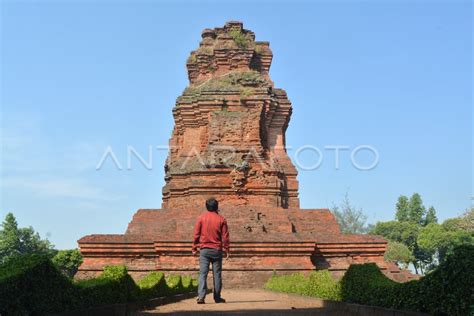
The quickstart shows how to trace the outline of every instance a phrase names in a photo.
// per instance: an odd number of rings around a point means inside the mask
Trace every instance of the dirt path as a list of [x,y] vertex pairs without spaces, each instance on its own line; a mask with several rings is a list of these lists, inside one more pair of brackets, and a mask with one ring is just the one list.
[[136,315],[149,316],[155,314],[196,315],[263,315],[286,315],[290,314],[305,315],[351,315],[346,312],[342,313],[333,307],[324,306],[323,301],[306,297],[302,297],[271,292],[258,289],[237,289],[235,290],[223,290],[222,296],[228,302],[221,304],[215,304],[211,294],[206,297],[206,304],[202,305],[198,305],[195,298],[185,300],[175,303],[160,306],[153,310],[140,312]]

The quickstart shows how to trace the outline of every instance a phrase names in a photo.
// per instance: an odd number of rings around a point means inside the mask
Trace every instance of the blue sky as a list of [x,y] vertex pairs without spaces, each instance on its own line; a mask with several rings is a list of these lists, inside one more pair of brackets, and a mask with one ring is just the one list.
[[[352,204],[363,209],[371,222],[393,219],[395,201],[400,194],[420,193],[427,206],[434,205],[441,219],[459,215],[470,205],[472,193],[472,7],[469,1],[303,2],[201,2],[103,1],[54,2],[3,1],[1,20],[1,193],[0,216],[13,211],[21,226],[32,226],[59,248],[75,248],[77,239],[90,233],[123,233],[137,208],[160,208],[166,150],[152,150],[153,170],[147,170],[133,159],[133,170],[126,170],[126,146],[132,146],[145,157],[149,146],[167,145],[173,125],[171,109],[188,82],[185,65],[189,52],[197,47],[202,29],[221,26],[228,20],[242,20],[245,28],[255,31],[257,40],[270,41],[274,56],[270,74],[276,86],[286,90],[293,105],[293,114],[287,133],[290,157],[294,160],[296,148],[307,145],[319,147],[323,154],[323,162],[317,170],[299,172],[301,207],[306,208],[330,207],[348,191]],[[359,171],[350,164],[350,151],[360,145],[371,145],[379,152],[379,164],[371,171]],[[111,146],[125,170],[119,171],[109,160],[99,172],[95,168],[107,146]],[[342,152],[340,170],[334,169],[334,152],[323,148],[331,145],[349,146],[351,150]],[[307,151],[298,156],[306,166],[317,161],[316,154]],[[358,162],[367,164],[373,157],[361,151]]]

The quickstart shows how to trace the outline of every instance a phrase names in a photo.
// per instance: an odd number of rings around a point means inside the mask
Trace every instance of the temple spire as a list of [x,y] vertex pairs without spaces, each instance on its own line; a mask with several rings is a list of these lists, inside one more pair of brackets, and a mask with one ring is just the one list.
[[254,32],[244,29],[241,22],[230,21],[222,27],[202,30],[202,40],[198,48],[190,54],[187,63],[190,84],[176,102],[173,112],[175,125],[170,142],[171,149],[166,164],[166,184],[163,190],[163,208],[170,208],[180,206],[201,205],[205,199],[211,196],[219,198],[221,205],[263,205],[285,208],[298,206],[298,184],[296,178],[297,173],[285,151],[285,133],[291,114],[291,104],[283,90],[275,89],[268,73],[272,58],[272,53],[267,42],[256,42]]

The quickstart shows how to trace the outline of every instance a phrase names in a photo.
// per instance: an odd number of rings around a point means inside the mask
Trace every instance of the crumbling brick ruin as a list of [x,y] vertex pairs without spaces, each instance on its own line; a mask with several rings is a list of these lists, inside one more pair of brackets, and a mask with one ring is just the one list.
[[85,278],[99,274],[104,265],[124,264],[135,277],[157,270],[168,272],[196,274],[198,269],[197,259],[191,255],[192,232],[196,218],[205,210],[204,203],[207,198],[214,197],[220,201],[221,214],[226,217],[230,228],[232,258],[224,264],[225,284],[237,286],[261,286],[275,271],[283,273],[328,269],[336,276],[341,276],[351,263],[374,262],[391,278],[401,281],[409,279],[410,274],[400,271],[395,265],[383,261],[387,242],[379,236],[342,234],[334,217],[328,209],[299,209],[297,171],[286,153],[285,134],[292,111],[292,106],[284,90],[276,88],[270,78],[269,71],[273,55],[268,42],[256,42],[254,33],[244,28],[241,22],[227,22],[224,27],[203,30],[201,43],[197,50],[191,52],[187,62],[189,85],[177,100],[173,112],[175,124],[170,141],[170,151],[165,166],[166,173],[162,209],[149,209],[137,210],[124,235],[90,235],[78,240],[84,260],[76,277]]

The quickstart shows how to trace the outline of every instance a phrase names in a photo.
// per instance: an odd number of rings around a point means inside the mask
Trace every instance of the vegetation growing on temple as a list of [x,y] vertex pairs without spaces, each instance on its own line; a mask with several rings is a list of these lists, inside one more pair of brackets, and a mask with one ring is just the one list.
[[[217,77],[213,77],[204,81],[200,83],[197,83],[185,89],[184,95],[190,95],[197,94],[208,91],[210,92],[217,91],[237,91],[239,92],[247,87],[256,87],[269,86],[268,81],[263,78],[261,74],[256,71],[232,71]],[[252,91],[246,90],[250,93]]]

